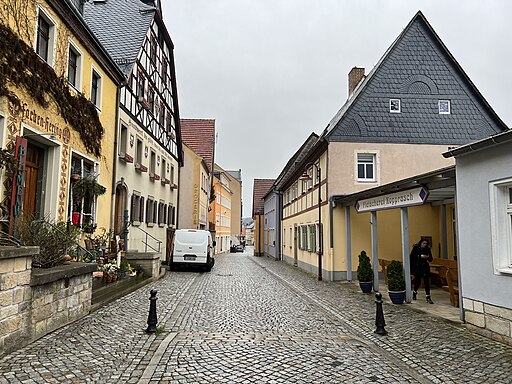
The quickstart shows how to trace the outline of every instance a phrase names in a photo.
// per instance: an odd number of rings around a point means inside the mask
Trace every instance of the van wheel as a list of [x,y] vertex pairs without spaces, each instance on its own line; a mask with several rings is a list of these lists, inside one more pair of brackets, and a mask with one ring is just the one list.
[[176,269],[176,264],[174,262],[170,261],[169,262],[169,270],[171,271],[175,271]]

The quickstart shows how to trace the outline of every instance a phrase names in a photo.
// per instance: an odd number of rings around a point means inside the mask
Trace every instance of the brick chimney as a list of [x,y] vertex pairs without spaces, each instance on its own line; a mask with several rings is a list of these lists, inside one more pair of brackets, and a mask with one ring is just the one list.
[[352,95],[355,89],[360,82],[365,76],[365,68],[353,67],[349,73],[348,76],[348,97],[350,98]]

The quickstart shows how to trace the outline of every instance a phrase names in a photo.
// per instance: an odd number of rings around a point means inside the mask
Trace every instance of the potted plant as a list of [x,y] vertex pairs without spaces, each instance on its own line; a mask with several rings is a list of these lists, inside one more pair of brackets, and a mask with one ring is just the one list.
[[359,264],[357,270],[357,276],[361,290],[365,293],[371,293],[373,282],[374,275],[372,267],[370,261],[370,259],[363,249],[358,257],[359,259]]
[[97,182],[97,178],[93,175],[87,175],[74,183],[73,188],[77,195],[86,199],[89,198],[93,198],[102,195],[106,192],[106,188]]
[[129,264],[126,258],[122,258],[120,263],[119,270],[119,276],[122,280],[123,279],[127,278],[129,270],[131,269]]
[[97,227],[97,225],[92,223],[84,223],[82,226],[82,230],[84,233],[93,234],[95,231]]
[[403,304],[405,297],[405,286],[404,271],[403,267],[402,262],[393,259],[387,267],[387,280],[388,290],[391,301],[395,304]]

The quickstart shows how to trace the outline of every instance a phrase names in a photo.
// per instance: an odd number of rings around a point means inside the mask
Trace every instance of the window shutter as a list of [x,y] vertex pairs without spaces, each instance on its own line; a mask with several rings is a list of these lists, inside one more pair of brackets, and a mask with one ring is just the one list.
[[139,208],[139,221],[142,222],[144,221],[144,197],[141,197],[140,200],[138,210]]
[[145,221],[147,225],[150,221],[151,214],[150,209],[152,209],[151,205],[151,201],[149,198],[146,203],[146,219]]
[[136,206],[135,208],[135,200],[136,196],[134,195],[132,195],[131,198],[131,204],[130,221],[133,222],[134,220]]

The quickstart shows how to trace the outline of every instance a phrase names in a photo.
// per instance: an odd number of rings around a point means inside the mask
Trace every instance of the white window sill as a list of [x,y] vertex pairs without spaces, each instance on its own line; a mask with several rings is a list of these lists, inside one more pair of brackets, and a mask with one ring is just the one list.
[[141,222],[139,221],[133,221],[132,224],[132,226],[140,226]]
[[500,274],[508,275],[512,275],[512,268],[498,268],[497,271]]

